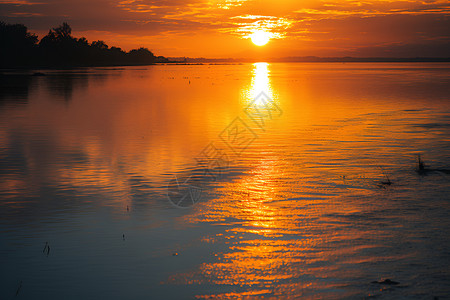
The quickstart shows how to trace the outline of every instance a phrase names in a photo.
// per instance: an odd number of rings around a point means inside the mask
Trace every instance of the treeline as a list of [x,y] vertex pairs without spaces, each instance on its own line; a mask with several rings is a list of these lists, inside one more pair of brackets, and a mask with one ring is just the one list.
[[143,65],[150,64],[157,62],[167,62],[167,59],[161,56],[155,56],[152,52],[145,48],[136,49],[126,52],[118,47],[109,47],[105,42],[101,40],[90,42],[84,37],[76,38],[72,36],[72,30],[68,23],[64,23],[58,27],[51,29],[48,34],[39,41],[38,36],[29,32],[26,26],[21,24],[7,24],[0,21],[0,68],[43,67],[67,67],[90,66]]

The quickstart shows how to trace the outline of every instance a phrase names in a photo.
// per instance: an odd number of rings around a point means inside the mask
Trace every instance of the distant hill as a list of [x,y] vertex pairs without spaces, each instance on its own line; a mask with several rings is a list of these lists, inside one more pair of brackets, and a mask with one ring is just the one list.
[[[433,57],[400,58],[382,57],[327,57],[305,56],[300,57],[292,57],[274,58],[270,58],[263,60],[266,62],[450,62],[450,57],[439,58]],[[212,59],[208,58],[195,58],[184,57],[180,58],[169,58],[169,60],[176,60],[180,62],[191,63],[241,63],[245,62],[249,63],[262,61],[257,59],[251,59],[242,58],[238,59],[230,58],[216,58]]]
[[301,57],[288,57],[271,60],[277,62],[450,62],[450,57],[445,58],[427,57],[398,58],[388,57],[324,57],[306,56]]

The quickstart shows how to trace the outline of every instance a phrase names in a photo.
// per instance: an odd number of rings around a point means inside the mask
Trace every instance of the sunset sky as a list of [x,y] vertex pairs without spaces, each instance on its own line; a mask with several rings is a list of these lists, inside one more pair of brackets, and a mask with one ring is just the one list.
[[[229,57],[233,58],[305,56],[310,55],[319,56],[400,57],[433,56],[448,57],[450,52],[450,1],[374,0],[359,1],[355,0],[307,0],[303,1],[283,0],[272,1],[252,0],[155,0],[0,0],[0,20],[10,23],[23,23],[41,38],[51,27],[55,27],[65,21],[72,26],[74,37],[86,36],[90,41],[99,39],[103,40],[110,46],[118,46],[126,50],[142,46],[151,49],[156,55],[218,58]],[[266,32],[270,37],[270,42],[263,46],[257,46],[251,42],[250,35],[257,30]]]

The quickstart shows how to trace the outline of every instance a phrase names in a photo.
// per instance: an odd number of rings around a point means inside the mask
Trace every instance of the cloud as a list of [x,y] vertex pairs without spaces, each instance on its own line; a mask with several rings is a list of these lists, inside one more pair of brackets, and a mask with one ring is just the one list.
[[[436,42],[443,43],[449,39],[450,1],[436,0],[432,1],[394,0],[346,0],[342,1],[328,0],[295,1],[291,0],[268,1],[258,0],[122,0],[115,1],[104,0],[0,0],[0,19],[15,23],[20,22],[34,29],[42,32],[67,20],[77,32],[102,32],[113,40],[115,35],[117,40],[132,44],[133,38],[138,44],[140,36],[145,36],[146,41],[153,37],[160,40],[161,45],[154,43],[155,47],[177,49],[176,38],[182,36],[203,37],[191,45],[194,53],[194,48],[201,49],[201,44],[209,39],[218,40],[246,39],[255,30],[266,30],[285,47],[296,49],[307,46],[311,49],[329,49],[329,51],[351,51],[355,49],[371,47],[380,51],[380,44],[399,42],[403,45],[428,45],[435,48]],[[231,49],[240,43],[235,40],[234,45],[222,44],[223,49]],[[184,44],[180,48],[185,50],[188,45]]]
[[284,38],[290,27],[295,21],[291,19],[287,18],[271,16],[253,15],[244,15],[240,16],[231,17],[231,22],[227,22],[219,31],[224,32],[231,34],[239,35],[240,37],[247,38],[256,30],[262,30],[271,33],[272,38],[280,39]]

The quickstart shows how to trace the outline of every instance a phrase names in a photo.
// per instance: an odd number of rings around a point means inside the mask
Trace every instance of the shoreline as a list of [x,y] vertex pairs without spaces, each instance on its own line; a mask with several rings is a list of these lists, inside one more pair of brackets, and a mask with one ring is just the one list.
[[411,64],[420,63],[432,63],[430,64],[450,63],[450,58],[449,60],[433,61],[363,61],[258,61],[236,62],[223,62],[219,63],[213,62],[163,62],[159,63],[137,64],[128,64],[106,65],[77,66],[28,66],[0,68],[0,72],[7,71],[30,70],[73,70],[78,69],[101,68],[128,67],[159,66],[174,65],[184,66],[189,65],[240,65],[258,63],[264,63],[275,64],[282,63],[295,64],[299,63],[314,64],[330,63],[339,64],[361,64],[366,63],[383,64],[413,63]]

